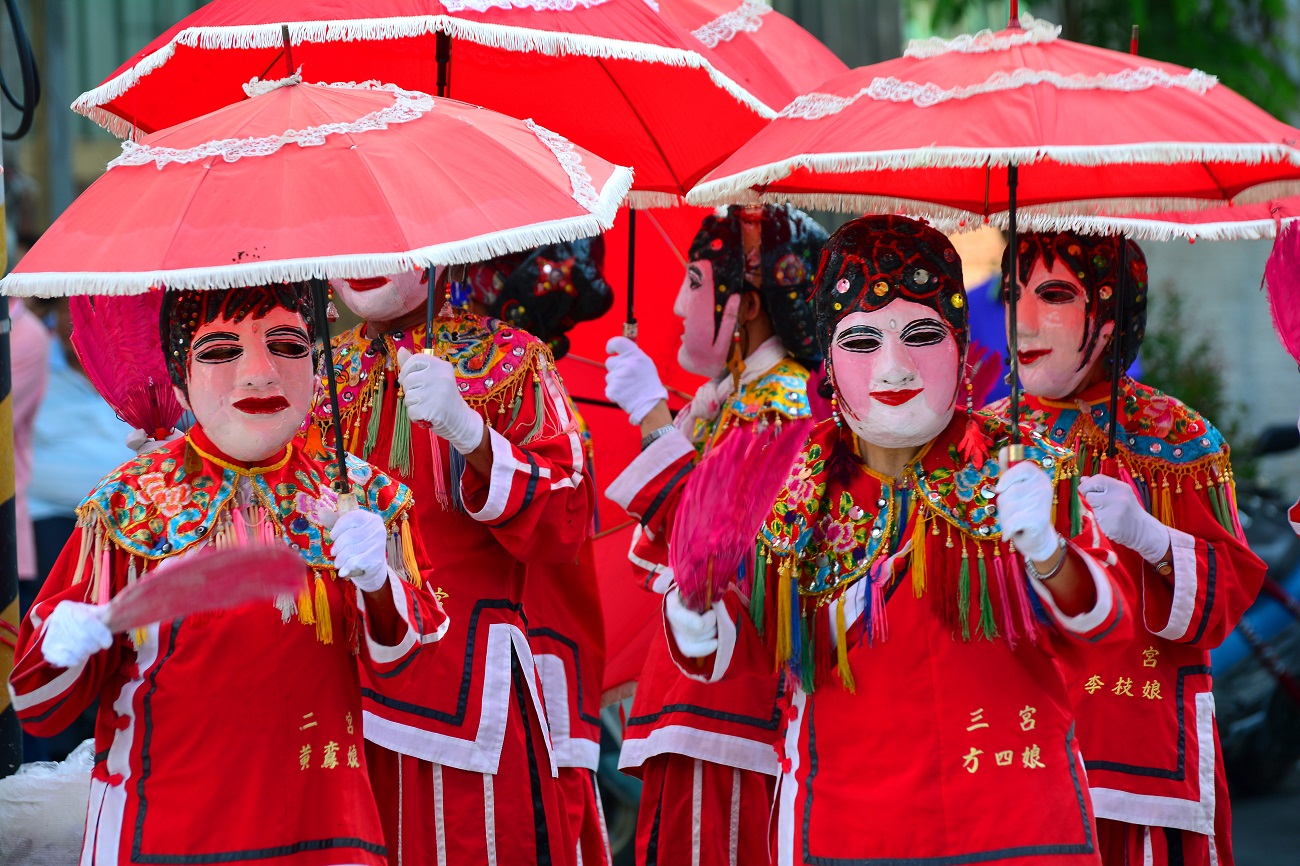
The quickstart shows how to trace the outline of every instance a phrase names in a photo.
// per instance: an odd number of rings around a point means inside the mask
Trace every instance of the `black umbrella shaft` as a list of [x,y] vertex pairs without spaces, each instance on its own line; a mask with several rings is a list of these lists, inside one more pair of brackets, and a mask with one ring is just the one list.
[[442,97],[448,97],[450,73],[451,51],[451,38],[449,34],[438,32],[436,35],[435,54],[437,65],[437,96]]
[[311,283],[313,292],[317,327],[323,343],[323,356],[331,413],[331,423],[334,433],[336,458],[338,473],[338,494],[344,494],[351,491],[347,473],[344,439],[328,317],[328,283],[322,279],[313,279]]
[[634,309],[635,277],[636,209],[629,208],[628,237],[628,265],[627,290],[625,334],[635,339],[636,333],[636,319]]
[[426,324],[425,349],[433,350],[434,345],[434,333],[433,322],[435,314],[436,287],[435,274],[435,268],[431,266],[426,270],[427,282]]
[[[0,484],[0,616],[13,631],[0,625],[0,675],[7,683],[11,670],[13,657],[6,645],[16,643],[19,620],[19,594],[15,499],[13,483],[13,462],[14,458],[11,389],[10,324],[8,300],[0,297],[0,408],[0,443],[0,477],[6,480]],[[0,691],[0,779],[15,772],[23,759],[21,729],[7,690]]]
[[1110,413],[1106,457],[1115,458],[1117,454],[1116,440],[1117,436],[1120,387],[1123,375],[1123,351],[1124,333],[1127,320],[1127,305],[1126,276],[1128,269],[1127,239],[1123,236],[1119,236],[1118,271],[1115,289],[1117,296],[1115,328],[1112,337]]
[[1016,198],[1018,182],[1018,166],[1013,163],[1008,166],[1007,176],[1009,217],[1008,222],[1008,241],[1010,246],[1008,292],[1008,343],[1010,382],[1011,387],[1009,404],[1011,425],[1010,441],[1013,446],[1020,443],[1019,419],[1020,385],[1018,374],[1018,333],[1017,326],[1019,287],[1017,209]]

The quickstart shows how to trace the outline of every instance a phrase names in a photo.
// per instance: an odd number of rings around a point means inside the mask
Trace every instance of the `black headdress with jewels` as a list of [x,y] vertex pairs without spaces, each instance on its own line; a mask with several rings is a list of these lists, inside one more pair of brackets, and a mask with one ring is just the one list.
[[852,312],[876,310],[899,298],[933,308],[951,328],[959,348],[964,351],[969,340],[968,311],[960,258],[947,237],[924,222],[897,215],[863,216],[842,225],[826,243],[817,275],[814,298],[818,336],[824,352],[828,354],[837,323]]
[[529,253],[510,254],[470,266],[466,273],[472,297],[486,309],[488,315],[506,322],[548,343],[556,360],[563,357],[569,349],[568,331],[580,322],[596,319],[608,311],[613,303],[613,293],[603,276],[604,242],[601,237],[542,246]]
[[195,332],[202,326],[223,317],[237,323],[247,317],[259,318],[278,308],[301,314],[309,337],[315,348],[315,326],[311,291],[307,283],[284,283],[265,286],[219,290],[203,290],[165,291],[160,314],[161,340],[171,381],[188,396],[188,368],[189,352]]
[[816,337],[810,291],[815,268],[828,234],[815,220],[793,206],[767,204],[756,214],[759,224],[759,267],[756,273],[746,274],[744,223],[752,211],[740,206],[731,206],[724,212],[706,217],[690,248],[689,260],[708,260],[713,265],[715,340],[728,299],[744,291],[756,291],[777,335],[789,353],[806,365],[812,366],[820,361],[821,354]]
[[[1085,289],[1087,322],[1082,338],[1083,364],[1092,357],[1103,325],[1116,320],[1119,299],[1115,291],[1119,270],[1119,236],[1091,236],[1067,232],[1050,233],[1026,233],[1019,236],[1018,268],[1021,285],[1026,283],[1035,265],[1041,260],[1050,269],[1058,259],[1064,261]],[[1120,348],[1124,370],[1133,363],[1145,334],[1148,278],[1146,259],[1141,249],[1133,240],[1126,240],[1128,272],[1125,276],[1125,320]],[[1008,290],[1009,249],[1004,253],[1002,266],[1004,298]],[[1110,371],[1111,359],[1108,353],[1105,359],[1107,375]]]

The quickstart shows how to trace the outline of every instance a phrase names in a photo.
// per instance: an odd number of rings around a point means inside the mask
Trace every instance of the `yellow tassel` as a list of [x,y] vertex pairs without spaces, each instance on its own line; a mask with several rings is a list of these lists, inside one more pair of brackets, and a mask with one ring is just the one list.
[[836,607],[837,668],[837,673],[843,687],[851,693],[855,692],[855,685],[847,655],[847,635],[844,599],[842,597]]
[[72,582],[72,585],[78,585],[84,578],[85,568],[86,562],[91,553],[94,534],[90,526],[84,526],[82,530],[79,554]]
[[314,625],[316,621],[313,609],[312,597],[310,587],[302,589],[299,594],[297,604],[299,622],[304,625]]
[[926,544],[927,540],[925,523],[927,514],[923,507],[918,502],[916,509],[911,567],[911,580],[914,597],[919,598],[924,594],[926,587]]
[[1173,518],[1172,496],[1169,488],[1167,476],[1161,488],[1161,511],[1163,512],[1159,519],[1166,525],[1171,525]]
[[417,561],[414,554],[414,547],[407,519],[403,519],[400,524],[400,534],[402,558],[407,575],[408,582],[416,588],[422,587],[422,578]]
[[792,650],[791,635],[792,619],[790,582],[794,556],[785,556],[778,569],[779,578],[777,596],[777,620],[776,657],[778,665],[788,660]]
[[324,644],[331,644],[333,640],[332,623],[326,586],[325,581],[321,575],[317,574],[315,578],[315,601],[316,637]]

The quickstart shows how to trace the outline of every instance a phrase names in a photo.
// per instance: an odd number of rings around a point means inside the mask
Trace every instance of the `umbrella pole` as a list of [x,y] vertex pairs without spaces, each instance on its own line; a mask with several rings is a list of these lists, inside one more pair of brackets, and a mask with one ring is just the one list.
[[448,33],[439,32],[436,34],[435,53],[437,65],[437,96],[447,98],[449,89],[450,66],[451,58],[451,37]]
[[335,442],[335,457],[338,470],[338,479],[336,492],[341,495],[349,493],[350,486],[346,469],[346,455],[341,420],[341,415],[328,319],[326,314],[328,302],[328,283],[323,279],[311,279],[311,284],[314,302],[317,327],[323,343],[323,355]]
[[623,335],[635,341],[638,335],[634,307],[635,265],[636,209],[629,207],[628,240],[628,267],[627,288],[626,319],[623,329]]
[[427,354],[433,354],[434,342],[434,335],[433,324],[435,312],[436,293],[435,276],[435,268],[431,266],[426,269],[427,286],[428,284],[426,311],[426,322],[425,349]]
[[1008,166],[1007,182],[1008,188],[1008,240],[1010,247],[1009,268],[1008,321],[1008,347],[1010,379],[1009,417],[1011,422],[1010,439],[1011,452],[1010,459],[1011,464],[1022,458],[1023,454],[1020,444],[1019,411],[1020,397],[1020,383],[1018,375],[1018,341],[1017,324],[1019,288],[1017,213],[1016,197],[1018,182],[1018,166],[1013,163]]
[[1116,439],[1117,435],[1120,387],[1124,371],[1122,345],[1126,320],[1127,293],[1125,289],[1125,275],[1128,269],[1127,238],[1121,234],[1118,261],[1119,268],[1115,290],[1117,294],[1116,322],[1112,337],[1110,412],[1106,457],[1110,459],[1116,458],[1117,452]]

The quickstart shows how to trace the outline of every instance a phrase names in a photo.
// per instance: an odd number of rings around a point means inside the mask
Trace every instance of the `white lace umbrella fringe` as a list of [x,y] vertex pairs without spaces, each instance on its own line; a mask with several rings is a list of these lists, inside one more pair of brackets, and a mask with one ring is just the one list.
[[963,34],[951,39],[936,37],[911,40],[904,53],[906,57],[925,59],[948,53],[960,53],[973,54],[1007,50],[1021,45],[1050,43],[1058,38],[1062,29],[1060,25],[1054,25],[1025,13],[1020,16],[1021,29],[1000,31],[982,30],[974,34]]
[[[774,117],[777,112],[714,67],[698,52],[580,34],[550,32],[469,21],[449,16],[414,16],[410,17],[321,22],[288,23],[291,45],[340,41],[386,40],[421,37],[439,32],[489,47],[515,52],[534,52],[554,56],[573,55],[606,59],[622,59],[704,70],[711,80],[740,103],[765,119]],[[121,138],[139,135],[132,123],[100,107],[124,95],[145,76],[158,69],[172,58],[178,45],[209,50],[278,48],[283,44],[281,24],[228,27],[196,27],[181,31],[169,42],[118,76],[77,98],[71,108]]]
[[412,250],[405,253],[330,256],[305,259],[242,263],[205,268],[123,273],[80,273],[74,272],[12,273],[0,282],[0,295],[51,297],[91,294],[114,295],[139,294],[160,286],[175,289],[223,289],[320,278],[356,279],[388,275],[431,266],[472,263],[546,244],[564,242],[595,236],[609,229],[632,184],[632,171],[617,166],[602,190],[598,206],[591,215],[560,219]]
[[744,0],[739,6],[692,31],[692,35],[711,50],[724,42],[729,42],[742,32],[757,32],[762,26],[762,17],[774,10],[762,0]]
[[924,148],[890,152],[805,154],[700,183],[687,194],[686,201],[689,205],[710,206],[746,202],[752,188],[760,188],[787,178],[798,169],[818,174],[845,174],[861,172],[931,168],[977,168],[985,166],[1029,165],[1046,160],[1074,166],[1131,165],[1175,165],[1183,163],[1242,163],[1252,165],[1283,162],[1300,167],[1300,149],[1280,144],[1234,144],[1175,142],[1152,142],[1104,147],[1062,147],[987,149],[979,148]]

